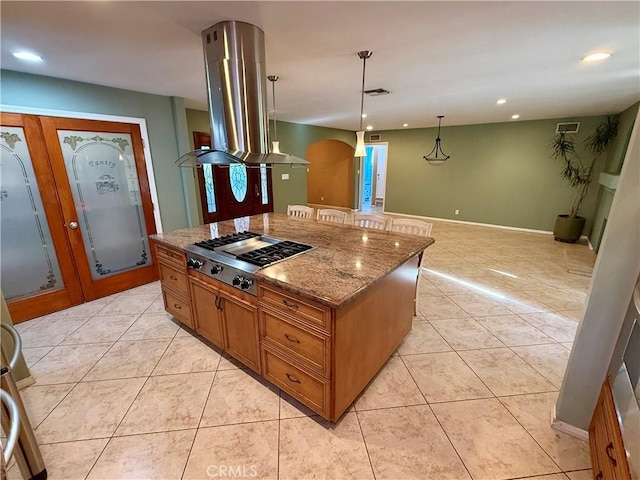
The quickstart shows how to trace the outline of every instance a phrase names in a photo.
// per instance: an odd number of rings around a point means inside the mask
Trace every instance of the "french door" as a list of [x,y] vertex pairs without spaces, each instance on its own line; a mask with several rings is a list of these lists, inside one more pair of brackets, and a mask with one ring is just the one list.
[[0,215],[0,244],[2,288],[14,321],[20,321],[114,293],[155,280],[157,276],[148,236],[156,231],[139,127],[132,124],[3,113],[0,132],[1,162]]
[[[204,224],[273,211],[271,169],[265,165],[251,167],[238,164],[229,166],[205,165],[197,170]],[[209,133],[194,132],[194,148],[210,145],[211,138]]]

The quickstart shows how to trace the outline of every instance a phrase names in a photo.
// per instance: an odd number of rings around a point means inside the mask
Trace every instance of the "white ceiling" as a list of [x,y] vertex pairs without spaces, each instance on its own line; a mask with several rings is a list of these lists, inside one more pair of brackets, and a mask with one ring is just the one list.
[[[389,96],[365,97],[366,121],[377,130],[437,125],[436,115],[446,115],[443,126],[510,121],[515,112],[523,120],[617,113],[640,99],[640,2],[577,1],[365,2],[306,2],[124,1],[56,2],[2,1],[1,64],[3,68],[170,96],[184,97],[188,107],[206,109],[206,92],[200,31],[222,20],[241,20],[260,26],[266,34],[267,73],[281,76],[276,86],[278,120],[354,130],[358,129],[362,62],[355,53],[362,49],[374,51],[367,63],[366,89],[382,87],[392,92]],[[41,64],[26,64],[10,55],[17,49],[30,49],[45,57]],[[592,65],[579,62],[582,56],[600,48],[614,52],[610,59]],[[507,97],[506,105],[496,106],[496,99]]]

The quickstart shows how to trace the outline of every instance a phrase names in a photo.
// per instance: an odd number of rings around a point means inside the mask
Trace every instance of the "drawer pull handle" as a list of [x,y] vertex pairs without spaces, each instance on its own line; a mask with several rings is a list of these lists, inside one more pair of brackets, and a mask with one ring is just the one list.
[[293,336],[286,333],[284,335],[287,340],[293,343],[295,343],[299,344],[300,342],[300,340]]
[[294,383],[300,384],[301,382],[297,378],[293,376],[288,373],[286,373],[286,378],[287,376],[288,380]]
[[292,310],[296,310],[300,307],[297,304],[288,302],[286,299],[283,299],[282,301],[284,305],[288,308]]
[[174,304],[174,308],[178,309],[176,310],[180,310],[182,309],[180,305],[176,304]]
[[177,277],[173,276],[175,275],[170,275],[170,277],[169,277],[172,281],[176,281],[178,280]]
[[607,456],[615,468],[616,465],[617,467],[617,460],[612,456],[610,452],[612,451],[614,447],[612,442],[610,442],[606,447],[605,451]]

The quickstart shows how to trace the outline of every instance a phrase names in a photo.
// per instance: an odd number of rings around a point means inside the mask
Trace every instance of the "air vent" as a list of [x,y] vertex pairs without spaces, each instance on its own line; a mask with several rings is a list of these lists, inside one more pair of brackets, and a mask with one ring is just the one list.
[[364,93],[371,96],[375,96],[386,95],[390,93],[391,92],[387,90],[382,88],[377,88],[375,89],[365,90]]
[[565,123],[557,123],[556,129],[556,133],[577,133],[579,129],[580,123],[581,122],[569,122]]
[[381,134],[370,134],[369,137],[369,141],[373,142],[377,142],[381,141]]

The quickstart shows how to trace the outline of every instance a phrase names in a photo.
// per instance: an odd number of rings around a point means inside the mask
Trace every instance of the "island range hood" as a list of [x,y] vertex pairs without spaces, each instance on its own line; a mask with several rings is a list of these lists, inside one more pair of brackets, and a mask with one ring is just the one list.
[[183,155],[176,162],[177,166],[194,168],[206,164],[226,165],[243,164],[249,167],[264,164],[270,165],[279,164],[306,166],[309,162],[293,155],[272,153],[268,151],[268,129],[266,99],[266,78],[264,32],[253,24],[237,21],[223,21],[212,26],[202,32],[212,141],[211,149],[202,148]]

